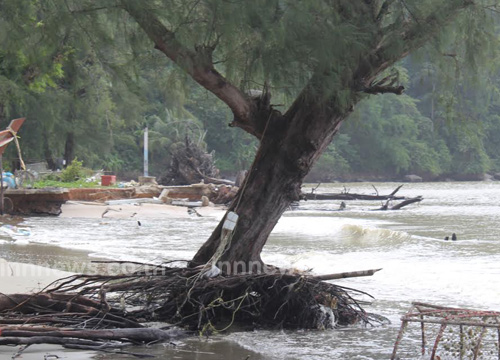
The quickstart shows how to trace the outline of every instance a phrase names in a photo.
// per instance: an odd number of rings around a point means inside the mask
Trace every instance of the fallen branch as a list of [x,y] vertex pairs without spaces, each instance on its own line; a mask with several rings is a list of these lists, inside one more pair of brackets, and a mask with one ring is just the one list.
[[314,193],[321,184],[321,182],[320,182],[316,185],[317,186],[311,189],[311,194],[315,194]]
[[394,195],[400,190],[403,185],[399,185],[390,195],[379,195],[377,191],[377,195],[358,194],[354,193],[349,193],[345,191],[341,193],[325,193],[321,194],[315,193],[302,194],[302,198],[309,200],[404,200],[406,197],[398,197]]
[[[90,298],[78,294],[47,292],[35,294],[14,294],[10,295],[0,294],[0,324],[21,324],[26,323],[76,325],[87,322],[90,324],[98,324],[102,327],[142,328],[144,326],[134,320],[126,318],[126,313],[118,308],[110,308],[104,301],[96,301]],[[78,281],[82,278],[81,277],[73,277]],[[29,315],[24,318],[22,314]],[[83,282],[83,287],[86,283],[87,282]]]
[[398,210],[404,207],[413,203],[422,201],[423,200],[422,196],[419,196],[414,198],[408,199],[400,203],[395,205],[390,208],[392,210]]
[[100,351],[110,353],[134,356],[140,358],[151,358],[155,355],[128,352],[119,349],[127,345],[120,342],[107,342],[76,339],[72,339],[57,337],[46,335],[41,336],[25,337],[0,337],[0,345],[24,345],[29,346],[35,344],[51,344],[60,345],[68,349]]
[[377,269],[366,270],[347,272],[322,275],[310,276],[310,278],[317,280],[323,280],[321,281],[340,279],[345,278],[362,277],[366,276],[370,276],[383,269],[381,268]]
[[47,336],[43,335],[44,336],[37,336],[24,338],[22,337],[0,337],[0,346],[5,345],[22,345],[45,344],[53,344],[65,346],[70,345],[83,345],[102,348],[111,348],[121,347],[125,346],[121,343],[109,343],[105,344],[102,342],[86,340],[74,339],[66,339],[58,337]]
[[44,330],[42,328],[31,329],[27,327],[0,327],[0,340],[7,338],[38,338],[43,332],[43,336],[55,338],[66,338],[92,340],[109,340],[148,343],[170,340],[185,335],[185,332],[178,330],[164,330],[156,328],[127,328],[98,330],[76,329],[50,329]]
[[391,199],[387,200],[387,202],[380,208],[374,210],[398,210],[413,203],[422,201],[423,200],[422,196],[416,196],[418,197],[408,199],[400,203],[390,207],[389,206]]
[[394,197],[394,195],[405,185],[403,184],[402,184],[396,188],[389,196]]

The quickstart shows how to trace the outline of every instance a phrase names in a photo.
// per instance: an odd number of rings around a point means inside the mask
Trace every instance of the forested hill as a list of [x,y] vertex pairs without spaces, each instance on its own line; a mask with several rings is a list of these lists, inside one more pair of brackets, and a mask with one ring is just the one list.
[[[406,93],[402,95],[387,94],[382,96],[378,95],[364,101],[354,112],[310,175],[310,180],[354,179],[358,177],[369,179],[400,179],[406,174],[416,174],[428,180],[451,178],[458,180],[482,180],[485,173],[495,174],[500,171],[500,80],[498,64],[493,61],[489,62],[489,66],[467,73],[456,59],[457,54],[448,54],[437,64],[414,56],[401,63],[396,69],[406,88]],[[330,169],[337,169],[333,175]]]
[[[154,50],[143,34],[134,32],[128,20],[115,18],[99,12],[83,17],[53,9],[42,9],[48,14],[53,14],[57,21],[37,19],[36,1],[1,1],[0,30],[0,125],[4,129],[12,118],[28,117],[19,135],[24,158],[29,162],[45,161],[56,167],[59,159],[70,161],[75,158],[83,160],[85,166],[114,172],[125,177],[136,176],[142,169],[143,128],[148,127],[150,138],[150,173],[159,175],[169,163],[169,148],[187,137],[215,152],[215,158],[222,173],[228,176],[249,167],[256,150],[256,141],[243,131],[226,126],[233,118],[226,106],[212,95],[196,86],[161,54]],[[404,95],[387,94],[371,96],[360,103],[310,174],[309,180],[321,181],[377,176],[387,179],[416,174],[430,180],[439,178],[476,179],[483,174],[500,172],[500,80],[498,64],[494,57],[471,68],[465,66],[466,60],[460,46],[450,46],[459,36],[438,48],[429,46],[386,72],[406,88]],[[278,109],[289,104],[286,89],[271,85],[272,101]],[[10,146],[4,159],[7,169],[16,156],[15,147]],[[262,84],[254,84],[255,90],[262,90]]]

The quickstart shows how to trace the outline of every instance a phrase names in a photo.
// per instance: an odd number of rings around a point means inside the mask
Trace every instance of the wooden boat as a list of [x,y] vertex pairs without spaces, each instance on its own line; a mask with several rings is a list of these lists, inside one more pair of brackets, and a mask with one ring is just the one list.
[[26,118],[19,118],[11,121],[9,125],[6,130],[0,131],[0,154],[1,156],[4,152],[8,144],[14,140],[17,133],[24,122]]

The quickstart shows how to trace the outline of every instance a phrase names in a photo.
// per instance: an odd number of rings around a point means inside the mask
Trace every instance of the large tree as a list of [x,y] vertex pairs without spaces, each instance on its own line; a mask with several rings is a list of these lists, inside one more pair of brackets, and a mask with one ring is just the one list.
[[[109,41],[110,48],[100,46],[99,56],[105,59],[129,51],[136,61],[140,54],[158,49],[196,82],[222,100],[233,113],[232,126],[240,128],[257,138],[260,145],[246,180],[229,209],[240,216],[233,232],[224,231],[222,222],[192,259],[192,264],[212,264],[220,260],[240,270],[258,270],[262,264],[260,255],[270,233],[288,205],[300,198],[302,181],[359,101],[373,94],[389,93],[400,94],[405,90],[398,82],[398,75],[388,69],[396,62],[436,37],[462,15],[463,26],[476,22],[476,28],[484,28],[494,0],[483,6],[470,0],[166,0],[27,0],[22,2],[37,9],[28,20],[37,27],[46,28],[57,54],[59,31],[49,31],[49,24],[65,26],[65,17],[76,19],[74,24],[88,32],[92,45],[101,38],[90,34],[100,34]],[[20,322],[38,321],[37,314],[49,304],[46,314],[56,310],[57,323],[66,312],[70,318],[64,324],[81,324],[82,319],[97,322],[96,326],[141,327],[137,319],[184,324],[205,332],[214,329],[213,321],[230,321],[225,330],[235,321],[284,327],[322,328],[359,321],[369,322],[369,317],[343,288],[321,281],[346,275],[307,276],[282,273],[248,274],[207,278],[204,267],[171,268],[155,265],[155,274],[141,270],[124,277],[77,275],[45,293],[0,297],[0,308],[26,312],[27,319]],[[271,104],[271,90],[289,96],[278,101],[289,105],[282,112]],[[446,41],[442,38],[437,53],[450,54]],[[476,41],[470,30],[463,32],[470,45]],[[134,305],[134,310],[124,312],[123,300]],[[353,273],[357,276],[372,275],[376,270]],[[0,0],[0,11],[9,2]],[[3,343],[20,343],[17,338]],[[76,318],[73,311],[84,313]],[[395,121],[407,122],[395,116]],[[107,293],[122,295],[107,297]]]
[[[391,66],[438,35],[463,13],[481,15],[485,8],[471,0],[414,1],[378,0],[312,0],[308,1],[282,0],[229,1],[219,0],[205,1],[171,2],[121,0],[120,5],[138,24],[151,40],[153,46],[177,64],[198,83],[227,104],[234,116],[231,126],[238,127],[253,135],[261,142],[246,180],[229,209],[240,216],[229,246],[220,250],[222,222],[193,258],[193,263],[202,264],[212,260],[228,261],[261,262],[260,254],[272,230],[287,207],[300,198],[302,181],[359,101],[369,94],[392,93],[401,94],[405,88],[394,83],[395,78],[380,76]],[[286,111],[280,111],[271,105],[269,88],[279,85],[291,88],[290,94],[294,99]],[[257,96],[249,90],[260,83],[262,92]]]
[[[300,198],[302,181],[359,101],[370,95],[385,93],[401,94],[404,88],[397,83],[397,75],[387,70],[401,59],[451,29],[457,19],[481,29],[496,8],[496,0],[483,4],[483,0],[268,0],[127,0],[77,1],[42,0],[29,3],[38,8],[35,27],[43,29],[70,22],[90,38],[90,44],[101,49],[98,53],[107,60],[122,52],[139,61],[141,52],[157,50],[164,54],[194,81],[224,102],[234,115],[230,126],[240,128],[258,139],[259,147],[245,182],[229,210],[238,214],[239,219],[229,245],[221,244],[222,221],[193,258],[193,264],[204,264],[210,261],[261,263],[260,254],[272,230],[287,207]],[[278,101],[287,105],[286,109],[271,104],[271,92],[286,95]],[[456,42],[449,45],[441,41],[442,54],[457,51]],[[58,29],[43,37],[47,41],[65,33]],[[108,49],[95,43],[104,37],[109,45]],[[472,43],[477,39],[468,35],[467,42]],[[481,30],[465,34],[481,35]]]

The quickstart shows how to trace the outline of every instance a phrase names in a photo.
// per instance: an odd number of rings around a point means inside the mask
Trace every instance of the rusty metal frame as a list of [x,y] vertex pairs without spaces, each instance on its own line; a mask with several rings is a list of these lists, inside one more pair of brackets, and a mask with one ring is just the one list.
[[[498,342],[500,345],[500,312],[475,310],[459,308],[445,307],[419,302],[414,302],[409,310],[401,319],[402,323],[392,353],[391,360],[397,360],[397,351],[409,323],[420,323],[422,342],[422,357],[426,352],[426,341],[425,324],[437,324],[441,325],[430,354],[430,360],[439,359],[436,355],[437,349],[446,328],[450,326],[458,326],[460,330],[460,359],[462,359],[464,346],[463,342],[464,326],[469,326],[481,328],[481,332],[478,338],[478,342],[473,353],[473,359],[477,360],[482,342],[487,329],[496,327],[498,336]],[[500,346],[499,344],[498,355],[498,359],[500,360]]]

